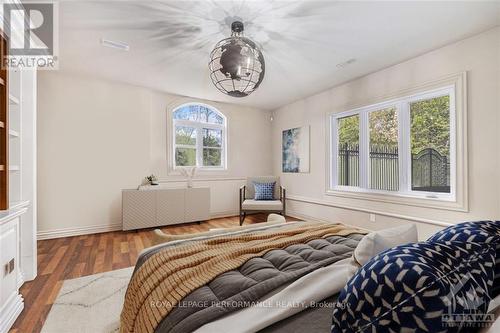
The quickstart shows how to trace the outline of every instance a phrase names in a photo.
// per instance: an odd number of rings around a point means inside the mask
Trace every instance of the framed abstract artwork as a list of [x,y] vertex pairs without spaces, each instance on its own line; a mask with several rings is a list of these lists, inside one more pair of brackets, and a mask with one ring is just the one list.
[[282,172],[289,173],[308,173],[310,166],[310,130],[309,126],[300,127],[284,130],[282,133]]

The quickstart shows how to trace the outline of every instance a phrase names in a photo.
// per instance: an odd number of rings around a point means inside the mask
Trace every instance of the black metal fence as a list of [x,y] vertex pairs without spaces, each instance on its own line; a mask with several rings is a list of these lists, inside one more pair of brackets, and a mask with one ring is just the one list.
[[388,146],[372,145],[370,148],[370,189],[397,191],[399,188],[399,163],[398,146]]
[[355,186],[359,186],[359,145],[354,145],[350,146],[346,144],[340,147],[339,146],[338,167],[338,185]]
[[[442,155],[437,150],[430,148],[421,150],[418,154],[412,154],[411,177],[412,189],[418,191],[441,192],[450,192],[450,165],[447,157]],[[370,189],[395,191],[399,189],[399,155],[397,146],[383,145],[372,145],[370,148],[369,160],[370,166]],[[359,186],[359,146],[344,144],[339,147],[338,164],[338,185]]]
[[412,154],[412,189],[420,191],[438,192],[449,193],[450,191],[450,164],[446,156],[441,155],[437,150],[430,148],[422,149],[418,154]]

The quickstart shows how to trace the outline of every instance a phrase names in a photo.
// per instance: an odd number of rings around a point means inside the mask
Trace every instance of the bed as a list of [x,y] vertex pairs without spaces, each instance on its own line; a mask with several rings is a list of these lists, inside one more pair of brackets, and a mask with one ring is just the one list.
[[168,241],[143,251],[139,258],[126,293],[121,319],[120,332],[188,333],[235,332],[323,332],[342,333],[375,331],[379,333],[405,331],[434,332],[459,332],[462,326],[474,333],[479,327],[491,327],[497,316],[491,312],[500,295],[500,221],[478,221],[453,225],[437,233],[425,241],[418,242],[416,226],[409,224],[370,233],[340,224],[304,222],[259,225],[229,230],[218,230],[186,239],[178,239],[174,236]]
[[139,258],[126,294],[124,307],[121,317],[121,332],[154,332],[159,333],[194,332],[198,333],[217,332],[302,332],[313,325],[316,331],[328,331],[331,324],[331,315],[336,295],[348,281],[352,254],[365,231],[338,224],[302,222],[293,222],[284,224],[261,224],[236,231],[221,230],[198,237],[170,241],[145,250]]

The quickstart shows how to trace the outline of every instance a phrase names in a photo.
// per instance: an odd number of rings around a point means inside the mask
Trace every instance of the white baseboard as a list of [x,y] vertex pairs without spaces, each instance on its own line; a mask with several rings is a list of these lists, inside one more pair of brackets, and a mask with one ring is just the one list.
[[75,236],[91,234],[106,232],[122,230],[122,226],[121,222],[116,224],[104,225],[99,225],[83,227],[69,228],[56,229],[52,230],[40,231],[37,234],[37,240],[41,240],[58,238]]
[[9,300],[0,314],[0,333],[7,333],[17,318],[24,308],[23,299],[21,295],[17,294]]
[[[65,228],[42,231],[37,232],[37,240],[43,240],[83,235],[101,233],[105,232],[118,231],[122,230],[122,226],[121,222],[116,224],[104,225],[98,225],[83,227],[69,228]],[[225,211],[221,212],[215,212],[210,214],[210,218],[218,218],[229,217],[238,215],[238,211]]]
[[[37,240],[43,240],[83,235],[101,233],[105,232],[118,231],[122,230],[122,223],[117,223],[118,224],[88,226],[84,227],[68,228],[40,231],[37,234]],[[209,214],[211,219],[239,216],[239,211],[234,211],[226,211],[216,212]]]

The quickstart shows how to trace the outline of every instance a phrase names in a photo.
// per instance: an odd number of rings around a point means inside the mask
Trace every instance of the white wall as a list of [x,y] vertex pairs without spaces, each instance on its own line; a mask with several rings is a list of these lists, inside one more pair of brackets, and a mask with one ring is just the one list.
[[[324,92],[274,110],[273,137],[274,174],[281,175],[283,184],[287,187],[287,194],[291,199],[288,204],[289,212],[296,215],[331,221],[339,221],[372,229],[376,229],[418,220],[421,237],[425,237],[441,226],[465,220],[488,219],[500,219],[500,140],[499,134],[500,123],[499,112],[500,28],[498,28],[428,53],[402,63],[352,81]],[[467,70],[468,82],[468,122],[469,212],[460,212],[384,203],[357,199],[326,196],[326,135],[327,127],[325,123],[327,113],[347,111],[344,106],[360,104],[368,100],[388,95]],[[311,125],[311,172],[307,174],[281,174],[281,138],[282,130],[304,125]],[[369,212],[383,213],[376,216],[376,222],[369,222]]]
[[[500,109],[499,63],[500,59],[500,29],[497,28],[396,65],[275,110],[273,123],[269,123],[269,113],[247,107],[209,102],[227,115],[229,124],[229,170],[223,174],[199,175],[197,185],[210,187],[212,195],[211,212],[213,216],[236,214],[238,205],[237,190],[246,176],[269,174],[281,175],[283,184],[287,187],[289,213],[301,217],[343,222],[371,229],[377,229],[416,220],[423,238],[445,225],[465,220],[500,219]],[[166,110],[193,99],[170,95],[139,87],[56,72],[40,72],[38,80],[38,192],[39,203],[38,224],[39,235],[43,237],[117,229],[121,222],[121,188],[135,188],[146,174],[156,173],[169,186],[180,186],[184,184],[178,176],[168,175],[167,154]],[[469,212],[459,212],[329,196],[325,195],[326,187],[326,113],[345,111],[345,107],[391,94],[467,70],[468,88]],[[307,174],[281,174],[281,130],[303,125],[311,125],[311,172]],[[369,212],[376,212],[376,222],[369,222]]]
[[[167,174],[167,117],[167,111],[183,103],[196,100],[149,90],[144,88],[56,72],[41,71],[38,78],[38,233],[40,238],[115,229],[121,225],[121,189],[136,188],[145,176],[154,173],[169,186],[182,186],[186,183],[178,176]],[[270,113],[257,109],[227,104],[203,101],[217,108],[228,117],[228,171],[216,174],[206,173],[199,175],[195,185],[210,187],[212,196],[211,209],[212,216],[236,214],[238,209],[238,188],[247,176],[272,174],[271,149],[269,145],[271,134]]]

